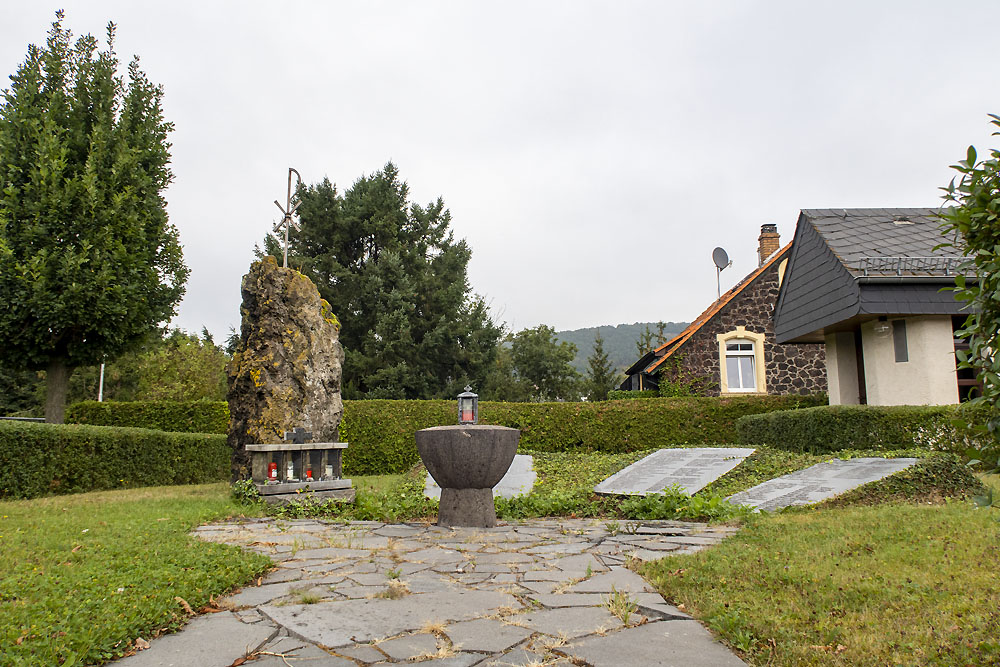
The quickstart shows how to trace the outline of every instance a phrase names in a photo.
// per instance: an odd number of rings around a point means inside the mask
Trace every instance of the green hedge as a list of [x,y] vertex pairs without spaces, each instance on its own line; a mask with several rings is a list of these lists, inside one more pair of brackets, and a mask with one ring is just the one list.
[[224,401],[191,401],[187,402],[167,401],[104,402],[86,401],[70,405],[67,409],[65,419],[67,423],[144,428],[165,431],[195,433],[227,433],[229,420],[228,404]]
[[612,390],[608,392],[608,400],[646,399],[656,398],[661,397],[657,391],[621,390]]
[[60,494],[131,487],[211,482],[225,480],[229,477],[230,453],[225,436],[200,433],[171,433],[146,429],[0,421],[0,498],[29,498],[52,494]]
[[[821,396],[763,396],[720,398],[655,398],[640,401],[624,400],[587,403],[519,403],[485,402],[480,404],[480,423],[513,427],[521,430],[521,448],[539,451],[564,451],[580,447],[612,453],[636,451],[686,443],[724,444],[737,442],[736,420],[744,415],[819,405],[827,400]],[[361,475],[405,472],[419,460],[413,435],[418,429],[456,423],[456,408],[454,400],[416,401],[390,400],[345,401],[345,415],[340,427],[340,438],[351,444],[344,454],[345,475]],[[67,414],[75,421],[85,416],[91,423],[115,424],[118,418],[133,419],[142,414],[156,416],[160,425],[167,422],[158,414],[155,403],[145,403],[133,409],[126,403],[88,403],[72,405]],[[186,405],[215,414],[226,409],[226,403],[197,402]],[[215,433],[226,433],[226,420],[214,421]],[[200,417],[172,423],[185,429],[189,422],[204,423]],[[166,405],[168,414],[188,414],[172,405]]]
[[[514,403],[484,402],[480,404],[480,423],[506,426],[521,429],[521,449],[554,452],[583,448],[612,453],[637,451],[687,443],[723,444],[736,442],[735,422],[742,416],[768,411],[813,406],[826,400],[826,396],[767,396],[763,397],[655,399],[638,401],[626,400],[586,403]],[[345,401],[345,416],[341,426],[341,437],[351,445],[344,455],[345,474],[374,474],[405,471],[418,461],[413,434],[418,429],[455,423],[455,401],[373,401]]]
[[801,410],[779,411],[743,417],[736,424],[740,443],[747,445],[767,445],[789,451],[822,454],[848,449],[896,450],[914,447],[964,453],[974,445],[988,443],[976,441],[979,436],[970,435],[952,424],[957,418],[973,423],[984,423],[986,406],[885,406],[841,405],[816,407]]

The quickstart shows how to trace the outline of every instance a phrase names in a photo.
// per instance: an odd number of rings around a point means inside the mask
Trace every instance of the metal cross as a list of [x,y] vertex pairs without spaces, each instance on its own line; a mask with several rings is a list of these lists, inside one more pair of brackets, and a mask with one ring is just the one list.
[[312,438],[313,434],[310,432],[306,432],[303,427],[296,427],[291,431],[284,431],[284,440],[293,444],[304,444],[307,440]]
[[295,169],[290,167],[288,175],[288,185],[286,201],[286,206],[283,208],[277,200],[273,201],[283,215],[282,220],[275,224],[273,231],[277,233],[284,226],[284,246],[283,267],[287,268],[288,262],[289,227],[293,227],[298,231],[300,228],[300,224],[294,221],[292,217],[301,202],[296,202],[293,207],[291,203],[292,191],[292,174],[294,173],[298,180],[298,184],[301,184],[301,177]]

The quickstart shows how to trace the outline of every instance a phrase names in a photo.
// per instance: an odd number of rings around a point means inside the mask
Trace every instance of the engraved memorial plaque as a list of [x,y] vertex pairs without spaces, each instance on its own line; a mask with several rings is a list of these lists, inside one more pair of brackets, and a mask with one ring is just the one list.
[[693,494],[737,466],[755,450],[751,448],[687,448],[661,449],[616,473],[596,486],[595,492],[604,494],[641,495],[656,493],[676,484],[687,494]]

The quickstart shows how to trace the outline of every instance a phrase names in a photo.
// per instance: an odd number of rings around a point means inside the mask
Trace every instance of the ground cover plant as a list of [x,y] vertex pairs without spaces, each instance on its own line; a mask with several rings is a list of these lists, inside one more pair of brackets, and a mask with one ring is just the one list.
[[240,509],[227,498],[228,484],[218,483],[198,486],[155,487],[42,498],[33,500],[0,502],[0,614],[0,663],[7,665],[77,665],[101,663],[127,653],[135,637],[151,638],[155,633],[178,627],[186,617],[185,605],[196,610],[208,604],[212,598],[261,574],[270,564],[266,557],[224,545],[199,542],[187,535],[194,526],[229,515]]
[[873,506],[826,509],[799,509],[777,513],[752,523],[716,547],[693,555],[670,557],[639,568],[666,598],[706,623],[754,665],[900,665],[921,664],[966,665],[996,664],[1000,659],[1000,580],[994,571],[1000,555],[1000,512],[968,502],[952,502],[940,504],[891,503]]
[[[725,498],[767,480],[834,458],[832,454],[817,455],[796,453],[762,447],[735,469],[692,496],[675,489],[644,497],[605,496],[594,493],[593,486],[616,472],[649,454],[652,450],[617,454],[587,451],[555,452],[525,452],[533,455],[537,480],[532,493],[510,499],[496,498],[497,517],[503,521],[549,516],[588,517],[617,517],[631,519],[674,519],[700,521],[745,520],[751,512],[725,502]],[[280,516],[291,517],[323,517],[350,520],[406,521],[415,520],[434,520],[438,503],[422,496],[426,471],[419,463],[405,475],[391,476],[370,488],[354,483],[358,495],[354,503],[317,500],[307,494],[290,506],[264,510]],[[863,503],[919,492],[931,498],[964,497],[981,492],[976,482],[955,457],[944,457],[944,463],[935,465],[915,481],[900,484],[895,477],[868,485],[855,502]],[[882,452],[863,451],[838,452],[839,457],[886,456],[941,457],[925,450],[902,450]],[[380,477],[365,477],[366,484],[371,485]]]
[[[675,489],[643,498],[625,498],[595,494],[593,488],[596,484],[631,463],[652,452],[648,451],[614,454],[602,452],[576,451],[572,452],[532,452],[537,479],[534,490],[529,494],[509,499],[497,498],[495,502],[498,519],[513,520],[549,516],[588,517],[616,517],[638,519],[669,519],[719,521],[748,517],[749,511],[725,502],[722,496],[712,493],[697,494],[693,497]],[[381,485],[376,489],[357,488],[356,499],[353,503],[317,500],[305,493],[299,501],[283,507],[262,508],[266,512],[287,518],[321,517],[345,520],[411,521],[434,520],[437,514],[437,501],[423,497],[426,469],[418,464],[405,475],[395,477],[395,482]],[[235,495],[237,500],[254,503],[243,491]]]

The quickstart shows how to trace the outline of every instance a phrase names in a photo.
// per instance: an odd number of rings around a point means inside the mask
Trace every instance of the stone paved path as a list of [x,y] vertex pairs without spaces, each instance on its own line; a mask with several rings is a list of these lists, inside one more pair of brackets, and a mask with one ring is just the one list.
[[628,558],[655,559],[670,553],[690,553],[717,543],[736,529],[666,521],[534,520],[487,529],[449,528],[421,524],[339,523],[254,519],[199,527],[195,533],[202,539],[238,545],[267,554],[279,565],[256,586],[250,586],[220,602],[225,611],[196,618],[179,633],[154,640],[150,648],[118,662],[125,667],[170,665],[227,666],[249,654],[249,667],[346,667],[411,663],[456,667],[514,665],[591,665],[595,667],[660,665],[725,667],[744,664],[697,622],[666,602],[639,576],[622,566]]

